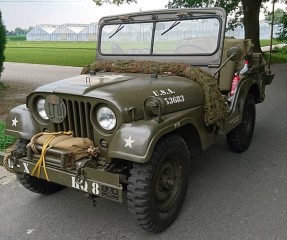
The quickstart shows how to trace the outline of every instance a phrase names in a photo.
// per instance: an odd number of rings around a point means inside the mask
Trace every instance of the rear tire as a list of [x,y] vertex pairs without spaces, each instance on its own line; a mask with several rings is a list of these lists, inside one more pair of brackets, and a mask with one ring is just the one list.
[[163,231],[171,225],[178,215],[182,207],[188,185],[189,163],[190,157],[188,148],[184,140],[178,135],[170,135],[159,142],[156,146],[149,162],[143,164],[133,163],[133,169],[131,169],[130,174],[127,197],[128,201],[127,202],[129,211],[133,214],[138,224],[144,229],[149,231],[158,233]]
[[243,152],[247,150],[251,142],[254,130],[255,124],[256,113],[254,97],[252,95],[248,94],[246,98],[244,106],[243,113],[242,121],[238,126],[228,133],[226,137],[229,148],[235,152],[239,152],[237,153]]

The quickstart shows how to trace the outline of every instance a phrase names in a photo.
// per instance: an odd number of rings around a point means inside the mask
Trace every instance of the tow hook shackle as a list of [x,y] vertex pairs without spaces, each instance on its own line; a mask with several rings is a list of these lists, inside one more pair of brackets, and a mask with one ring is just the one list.
[[81,167],[77,169],[77,173],[75,179],[77,184],[81,185],[79,186],[84,186],[86,175],[85,177],[86,171],[86,169],[82,167]]

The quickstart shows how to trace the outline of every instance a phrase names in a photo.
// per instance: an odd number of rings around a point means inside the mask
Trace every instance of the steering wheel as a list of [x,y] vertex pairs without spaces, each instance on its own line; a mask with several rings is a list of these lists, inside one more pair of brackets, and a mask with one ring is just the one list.
[[[193,43],[192,45],[181,45],[181,46],[176,47],[176,49],[175,49],[175,53],[184,53],[184,54],[188,54],[188,53],[206,53],[206,49],[203,47],[198,45],[194,45]],[[191,49],[193,50],[193,52],[187,51]],[[198,50],[198,51],[194,51],[194,50]],[[194,47],[194,50],[193,50]]]

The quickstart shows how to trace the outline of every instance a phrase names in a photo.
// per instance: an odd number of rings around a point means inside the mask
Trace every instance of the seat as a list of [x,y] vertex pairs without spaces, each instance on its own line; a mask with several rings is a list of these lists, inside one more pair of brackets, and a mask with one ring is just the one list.
[[219,87],[221,92],[225,92],[230,91],[232,83],[232,80],[236,71],[240,71],[243,68],[244,64],[244,57],[247,55],[251,55],[253,46],[250,39],[245,40],[245,39],[226,38],[224,42],[224,46],[222,58],[222,63],[226,62],[227,56],[227,51],[232,47],[236,46],[242,49],[243,53],[242,57],[240,60],[236,61],[230,61],[220,70],[219,77]]

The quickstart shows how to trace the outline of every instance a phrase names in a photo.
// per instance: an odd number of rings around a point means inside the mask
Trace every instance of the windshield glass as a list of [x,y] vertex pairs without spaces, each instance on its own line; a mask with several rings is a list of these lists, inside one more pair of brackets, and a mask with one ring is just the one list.
[[[151,48],[151,44],[153,23],[138,23],[134,24],[122,24],[120,28],[119,28],[120,24],[114,25],[105,25],[102,30],[101,41],[101,52],[104,54],[114,54],[118,55],[127,54],[150,54]],[[121,30],[116,33],[117,29],[122,29]]]
[[212,17],[210,18],[182,19],[160,22],[156,22],[140,23],[136,22],[128,23],[104,25],[101,32],[101,38],[100,51],[102,54],[113,55],[206,55],[214,53],[217,49],[218,45],[218,40],[220,32],[220,24],[217,18]]

